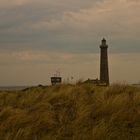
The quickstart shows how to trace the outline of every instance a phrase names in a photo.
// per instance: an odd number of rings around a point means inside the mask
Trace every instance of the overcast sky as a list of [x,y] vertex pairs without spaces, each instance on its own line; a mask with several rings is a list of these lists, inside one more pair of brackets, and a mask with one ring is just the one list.
[[109,57],[110,79],[111,82],[119,82],[136,83],[140,81],[139,71],[140,73],[140,19],[140,0],[1,0],[0,3],[0,74],[0,85],[26,85],[49,84],[50,78],[58,69],[66,81],[68,77],[75,76],[74,80],[92,78],[99,78],[99,47],[101,39],[105,37],[109,46]]

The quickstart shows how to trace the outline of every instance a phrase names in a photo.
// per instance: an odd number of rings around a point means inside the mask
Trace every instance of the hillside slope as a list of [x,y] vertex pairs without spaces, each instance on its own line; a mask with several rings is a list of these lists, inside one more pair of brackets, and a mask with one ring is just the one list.
[[4,92],[0,92],[0,140],[140,140],[140,88],[132,87],[124,85],[116,85],[109,87],[96,87],[92,85],[85,84],[83,85],[78,85],[74,86],[70,85],[65,85],[49,87],[40,87],[30,88],[22,91]]

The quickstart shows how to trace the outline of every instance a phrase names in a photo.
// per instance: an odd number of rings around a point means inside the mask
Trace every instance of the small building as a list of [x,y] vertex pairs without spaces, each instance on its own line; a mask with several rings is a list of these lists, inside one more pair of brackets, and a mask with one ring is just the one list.
[[51,84],[54,85],[61,84],[62,82],[62,77],[51,77]]
[[100,83],[100,80],[96,79],[89,79],[83,82],[85,83],[96,84],[96,85]]

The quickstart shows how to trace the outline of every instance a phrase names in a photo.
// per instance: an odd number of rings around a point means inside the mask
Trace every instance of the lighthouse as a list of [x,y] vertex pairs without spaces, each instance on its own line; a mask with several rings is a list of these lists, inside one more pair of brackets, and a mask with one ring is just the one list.
[[104,37],[102,41],[101,40],[100,51],[101,51],[100,58],[100,82],[105,84],[108,85],[109,85],[109,76],[108,61],[108,44],[107,46],[106,41]]

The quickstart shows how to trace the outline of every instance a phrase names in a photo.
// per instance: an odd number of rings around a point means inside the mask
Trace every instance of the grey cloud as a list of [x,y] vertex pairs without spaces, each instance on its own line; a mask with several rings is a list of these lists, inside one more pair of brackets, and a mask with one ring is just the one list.
[[[24,0],[20,1],[16,0],[12,3],[8,4],[8,8],[2,8],[0,14],[1,21],[0,22],[0,42],[9,45],[14,48],[15,44],[18,44],[23,47],[38,48],[38,49],[43,48],[60,51],[83,52],[98,52],[98,47],[100,39],[104,36],[108,39],[111,45],[114,46],[111,50],[115,52],[129,52],[134,51],[132,52],[140,51],[138,46],[140,42],[138,38],[140,31],[137,27],[138,27],[140,20],[136,17],[139,17],[139,11],[140,3],[138,2],[129,0],[125,1],[117,0],[119,1],[109,0],[100,1],[84,0],[73,0],[69,1],[63,0],[40,0],[42,1],[34,0],[30,0],[28,1]],[[0,45],[1,48],[4,45]]]

